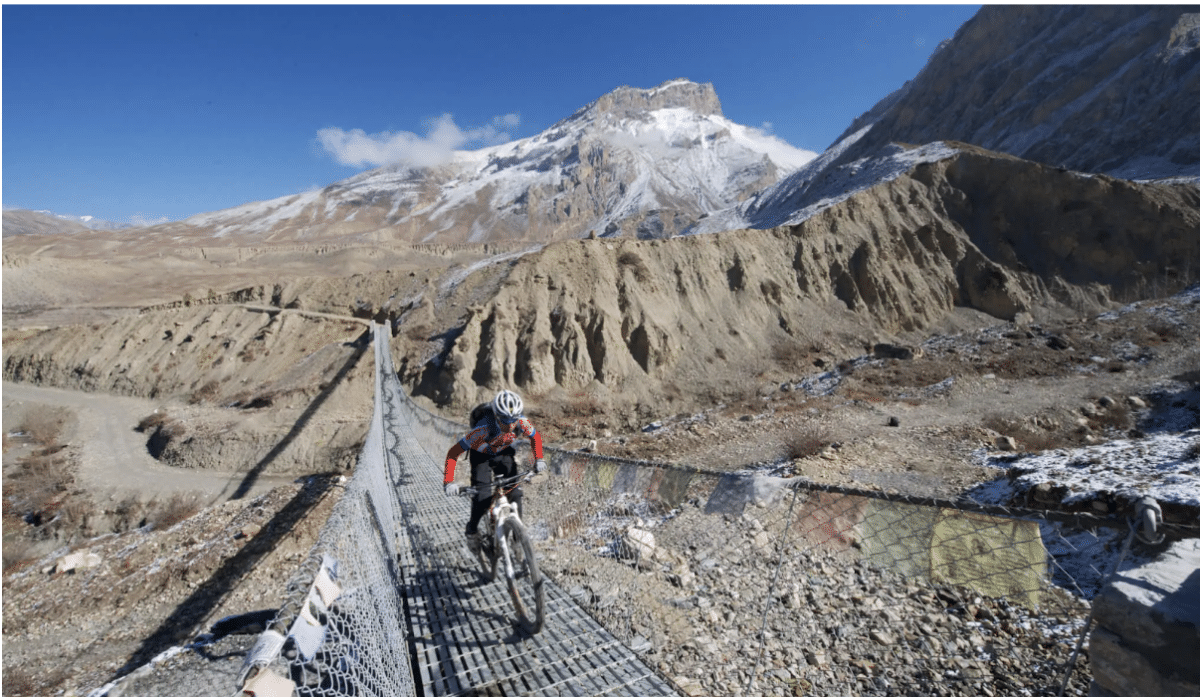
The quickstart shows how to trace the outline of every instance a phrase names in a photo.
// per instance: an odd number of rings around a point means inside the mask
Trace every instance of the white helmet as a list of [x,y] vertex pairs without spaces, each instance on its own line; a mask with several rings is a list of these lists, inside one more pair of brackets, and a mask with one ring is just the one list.
[[523,403],[520,397],[514,392],[507,390],[501,390],[495,397],[493,401],[493,410],[502,422],[511,422],[522,416],[523,412]]

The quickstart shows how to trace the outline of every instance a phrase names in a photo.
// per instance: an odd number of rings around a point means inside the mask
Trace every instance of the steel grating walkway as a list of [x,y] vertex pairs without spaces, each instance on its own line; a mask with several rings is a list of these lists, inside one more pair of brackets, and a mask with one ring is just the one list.
[[[575,603],[565,591],[546,579],[546,626],[538,635],[527,635],[513,622],[513,609],[503,579],[485,583],[478,566],[465,547],[462,531],[470,509],[467,498],[448,498],[443,494],[441,453],[450,443],[429,443],[430,452],[416,439],[407,406],[388,351],[378,351],[383,379],[381,395],[389,475],[399,500],[401,521],[396,539],[397,561],[409,631],[414,673],[419,693],[429,696],[562,696],[624,695],[635,697],[678,694],[670,682],[661,677]],[[386,347],[389,334],[386,327],[376,327],[376,345]]]

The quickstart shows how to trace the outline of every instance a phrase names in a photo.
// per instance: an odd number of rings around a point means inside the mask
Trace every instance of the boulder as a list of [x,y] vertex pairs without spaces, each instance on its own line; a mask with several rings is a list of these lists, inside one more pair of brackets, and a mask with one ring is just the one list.
[[654,536],[649,530],[634,527],[627,530],[625,534],[619,540],[619,554],[622,558],[637,561],[648,560],[652,559],[657,548]]
[[79,551],[65,555],[54,567],[54,573],[63,573],[83,569],[94,568],[101,564],[101,557],[97,554],[91,552]]
[[1097,628],[1093,633],[1089,650],[1093,672],[1094,685],[1119,697],[1142,695],[1200,695],[1200,667],[1195,660],[1200,654],[1200,539],[1186,539],[1175,543],[1154,562],[1116,575],[1093,600]]

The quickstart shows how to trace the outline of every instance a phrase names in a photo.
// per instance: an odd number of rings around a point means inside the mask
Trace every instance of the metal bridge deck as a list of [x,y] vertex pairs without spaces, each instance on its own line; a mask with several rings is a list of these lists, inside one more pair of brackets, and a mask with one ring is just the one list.
[[[433,456],[416,439],[389,356],[383,360],[385,443],[403,516],[397,535],[398,575],[402,582],[417,690],[426,696],[564,696],[625,695],[632,697],[678,694],[672,686],[584,611],[557,585],[546,579],[546,623],[538,635],[527,635],[514,621],[513,608],[503,580],[485,582],[477,564],[465,547],[463,529],[470,509],[467,498],[446,498],[441,485],[442,460]],[[428,444],[435,455],[449,447],[449,443]]]

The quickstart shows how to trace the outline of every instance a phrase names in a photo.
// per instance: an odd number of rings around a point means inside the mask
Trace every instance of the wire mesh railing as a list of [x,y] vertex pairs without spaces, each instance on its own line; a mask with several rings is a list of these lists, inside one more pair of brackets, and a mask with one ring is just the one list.
[[[814,483],[809,480],[627,460],[550,447],[551,474],[526,485],[524,519],[534,537],[543,571],[616,638],[673,683],[678,692],[691,695],[1018,695],[1087,694],[1090,675],[1086,657],[1077,651],[1089,624],[1090,599],[1113,571],[1116,551],[1128,551],[1133,534],[1126,520],[947,501]],[[286,678],[299,694],[413,694],[403,630],[405,622],[391,562],[399,508],[391,491],[379,407],[356,472],[306,564],[294,577],[284,607],[247,662],[247,681]],[[466,426],[426,411],[397,389],[407,442],[426,450],[422,458],[435,463]],[[377,365],[388,346],[377,331]]]
[[376,330],[375,412],[357,467],[304,563],[291,577],[280,610],[247,656],[239,681],[241,693],[269,697],[279,696],[370,695],[397,697],[416,694],[403,626],[406,622],[395,561],[399,510],[389,474],[382,405],[383,375],[378,366],[389,365],[383,353],[389,349]]

